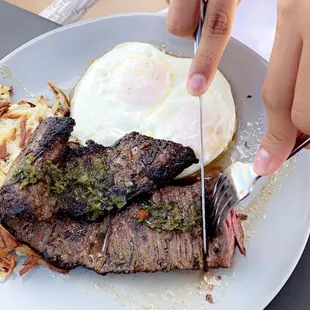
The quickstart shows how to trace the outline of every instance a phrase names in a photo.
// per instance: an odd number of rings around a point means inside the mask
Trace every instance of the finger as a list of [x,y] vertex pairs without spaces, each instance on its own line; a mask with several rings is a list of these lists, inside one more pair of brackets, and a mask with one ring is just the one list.
[[261,144],[260,149],[254,162],[254,169],[258,175],[268,175],[274,172],[284,163],[292,149],[296,140],[297,129],[292,122],[291,117],[291,110],[294,97],[294,93],[302,46],[302,41],[300,36],[291,31],[290,23],[284,23],[278,17],[277,32],[268,71],[263,88],[263,98],[266,108],[268,123],[268,130]]
[[294,125],[302,132],[306,134],[310,135],[310,73],[310,42],[304,42],[297,78],[294,97],[293,105],[291,113],[291,117]]
[[189,39],[193,39],[194,33],[198,25],[199,20],[199,16],[200,0],[169,0],[169,8],[166,23],[167,28],[170,33],[174,35]]
[[227,44],[230,38],[235,12],[238,4],[238,0],[209,0],[207,8],[205,24],[204,22],[200,44],[191,66],[188,81],[188,90],[191,94],[196,96],[201,95],[207,90],[213,79],[217,69],[220,59]]

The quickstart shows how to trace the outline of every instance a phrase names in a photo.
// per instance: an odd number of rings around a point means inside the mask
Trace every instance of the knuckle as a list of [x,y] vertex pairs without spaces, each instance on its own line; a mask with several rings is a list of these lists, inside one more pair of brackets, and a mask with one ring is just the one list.
[[206,52],[197,54],[196,58],[196,62],[199,67],[211,67],[217,63],[217,58],[218,58],[216,54],[210,51],[208,52]]
[[269,87],[267,84],[263,84],[262,89],[262,98],[265,104],[268,100],[269,101],[270,94]]
[[271,90],[268,84],[264,84],[262,88],[262,95],[263,101],[267,111],[268,113],[268,111],[276,113],[281,113],[286,112],[290,110],[290,107],[285,104],[283,104],[283,101],[278,99],[278,95],[277,97]]
[[292,121],[296,128],[297,128],[306,134],[310,134],[310,120],[307,114],[308,113],[303,113],[297,109],[295,108],[293,108],[291,113],[291,117]]
[[290,140],[290,136],[289,138],[283,131],[276,130],[272,128],[269,128],[265,137],[265,143],[268,145],[278,146],[287,144]]
[[286,21],[293,13],[296,6],[296,1],[292,0],[278,0],[277,10],[278,12],[278,19],[284,21],[282,20]]
[[210,13],[209,20],[207,26],[209,31],[208,32],[210,36],[215,37],[229,37],[232,25],[232,21],[229,18],[227,12],[226,12],[222,9],[218,9],[217,13],[211,14]]
[[174,20],[172,21],[168,19],[166,25],[167,28],[170,33],[174,35],[178,35],[180,32],[182,28],[182,27],[179,22]]
[[262,96],[264,104],[267,110],[276,111],[278,107],[278,101],[273,99],[273,96],[270,90],[270,88],[268,84],[264,84],[262,88]]
[[173,21],[168,20],[166,26],[169,32],[172,34],[176,36],[182,37],[186,37],[193,36],[193,33],[191,33],[191,29],[185,24],[177,20],[173,20]]

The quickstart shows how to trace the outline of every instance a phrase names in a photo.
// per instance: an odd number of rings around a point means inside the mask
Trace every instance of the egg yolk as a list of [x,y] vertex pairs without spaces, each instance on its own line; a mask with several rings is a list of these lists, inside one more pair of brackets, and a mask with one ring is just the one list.
[[117,91],[117,96],[120,100],[129,104],[138,105],[143,109],[143,107],[149,107],[163,102],[170,90],[170,74],[165,67],[160,61],[140,56],[136,58],[126,60],[126,64],[123,68],[120,78]]

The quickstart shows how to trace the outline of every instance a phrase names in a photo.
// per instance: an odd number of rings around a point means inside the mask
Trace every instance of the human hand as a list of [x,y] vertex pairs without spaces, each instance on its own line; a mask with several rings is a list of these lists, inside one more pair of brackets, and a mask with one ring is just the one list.
[[[206,92],[214,77],[221,57],[230,37],[236,9],[241,0],[209,0],[206,13],[206,21],[203,26],[202,34],[200,44],[197,53],[194,58],[189,72],[187,86],[190,93],[196,96],[201,95]],[[167,0],[169,7],[167,19],[167,29],[173,34],[188,39],[192,39],[197,28],[199,20],[200,8],[200,0]]]
[[267,112],[268,122],[268,131],[264,138],[254,163],[254,169],[257,174],[262,175],[268,175],[273,173],[284,163],[291,151],[295,143],[297,135],[301,132],[310,135],[310,17],[310,0],[278,0],[278,15],[276,36],[267,75],[264,84],[262,93]]

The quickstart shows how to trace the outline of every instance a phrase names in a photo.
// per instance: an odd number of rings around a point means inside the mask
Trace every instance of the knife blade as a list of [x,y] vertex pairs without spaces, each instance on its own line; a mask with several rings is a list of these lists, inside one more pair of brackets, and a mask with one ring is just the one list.
[[[200,155],[201,177],[201,198],[202,210],[203,232],[203,252],[206,257],[207,253],[207,228],[206,217],[205,194],[205,185],[204,162],[203,138],[203,107],[202,98],[200,95],[198,99],[199,101],[199,126],[200,130],[199,134],[200,138]],[[200,0],[200,14],[199,23],[195,35],[194,49],[194,53],[196,53],[198,49],[201,37],[202,32],[202,28],[205,18],[207,3],[208,0]]]

